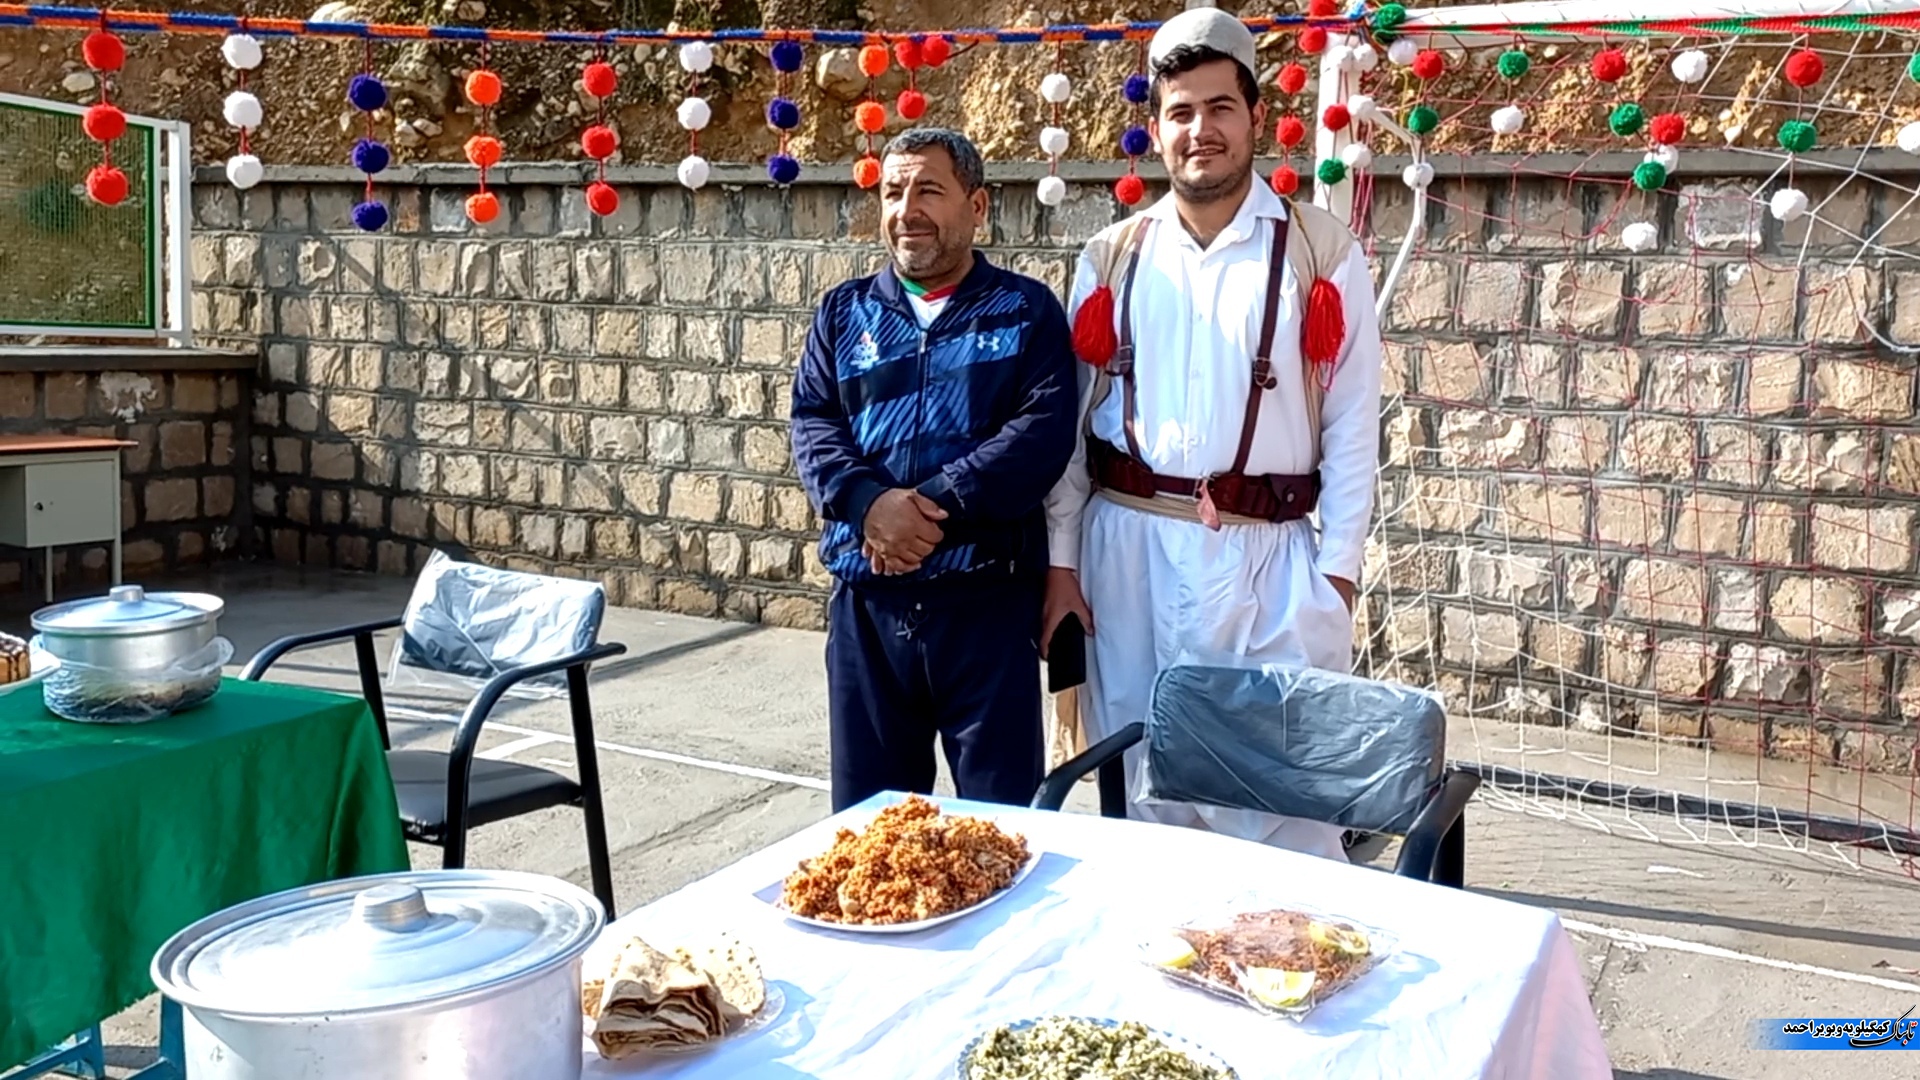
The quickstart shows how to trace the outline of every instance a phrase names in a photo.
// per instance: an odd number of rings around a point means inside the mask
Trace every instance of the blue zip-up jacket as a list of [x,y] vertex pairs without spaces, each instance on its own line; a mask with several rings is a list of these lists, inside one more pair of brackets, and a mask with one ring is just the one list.
[[[1067,467],[1075,441],[1077,390],[1066,314],[1050,289],[1035,279],[996,267],[976,251],[974,265],[924,334],[893,267],[834,287],[819,304],[793,386],[791,420],[794,455],[803,484],[825,523],[819,551],[823,565],[839,579],[856,586],[914,591],[1044,574],[1047,558],[1043,500]],[[910,574],[879,576],[862,553],[864,520],[873,502],[888,489],[912,487],[947,510],[941,544]]]

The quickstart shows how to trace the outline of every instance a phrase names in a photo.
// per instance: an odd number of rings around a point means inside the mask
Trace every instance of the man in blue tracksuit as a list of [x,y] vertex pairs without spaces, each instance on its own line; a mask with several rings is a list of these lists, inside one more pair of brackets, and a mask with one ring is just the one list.
[[795,380],[791,410],[794,453],[804,485],[825,522],[819,556],[834,578],[827,645],[833,805],[836,812],[886,789],[930,793],[936,774],[933,743],[939,735],[960,797],[1025,805],[1044,773],[1038,637],[1048,556],[1043,500],[1067,466],[1075,441],[1077,393],[1068,325],[1058,300],[1044,283],[998,268],[972,249],[972,237],[988,211],[982,161],[973,145],[954,131],[916,128],[890,142],[882,160],[882,226],[892,262],[877,274],[837,285],[820,303]]

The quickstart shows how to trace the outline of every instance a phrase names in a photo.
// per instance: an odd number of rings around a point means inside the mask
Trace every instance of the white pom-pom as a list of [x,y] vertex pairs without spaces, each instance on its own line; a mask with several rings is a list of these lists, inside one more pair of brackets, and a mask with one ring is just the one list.
[[1355,70],[1362,72],[1371,72],[1377,68],[1379,61],[1379,55],[1372,47],[1363,43],[1352,48],[1352,64]]
[[1370,148],[1363,143],[1354,142],[1347,145],[1340,151],[1340,157],[1350,170],[1360,171],[1368,168],[1372,164],[1373,156]]
[[705,99],[697,97],[689,97],[681,101],[677,110],[678,121],[683,128],[690,131],[700,131],[705,129],[711,121],[711,108]]
[[262,103],[254,94],[244,91],[235,91],[226,98],[223,105],[223,114],[230,127],[250,130],[258,128],[263,119],[263,110]]
[[1403,170],[1402,178],[1407,187],[1418,190],[1424,190],[1430,186],[1434,178],[1434,168],[1430,163],[1422,161],[1409,165]]
[[1046,176],[1039,181],[1036,194],[1039,202],[1047,207],[1055,207],[1063,203],[1066,193],[1066,185],[1064,180],[1057,176]]
[[1375,99],[1369,95],[1357,94],[1350,98],[1347,103],[1350,116],[1353,120],[1361,122],[1372,122],[1378,119],[1380,115]]
[[1914,154],[1920,154],[1920,120],[1909,124],[1900,129],[1896,136],[1896,143],[1903,151]]
[[1655,144],[1645,156],[1643,160],[1659,163],[1669,174],[1679,167],[1680,157],[1677,148],[1661,144]]
[[689,155],[681,160],[677,169],[678,180],[685,187],[691,190],[698,190],[706,184],[710,175],[710,166],[706,159],[697,155]]
[[1685,51],[1674,58],[1671,64],[1671,69],[1675,78],[1682,83],[1693,84],[1703,82],[1707,77],[1711,66],[1709,56],[1703,51],[1695,49]]
[[223,57],[228,65],[237,70],[252,70],[257,68],[263,60],[263,50],[258,40],[247,34],[233,34],[224,39],[221,49]]
[[1322,53],[1322,60],[1324,65],[1343,70],[1352,68],[1354,62],[1352,49],[1345,45],[1336,44],[1327,46]]
[[1792,188],[1784,188],[1774,193],[1770,200],[1770,210],[1773,217],[1783,222],[1790,222],[1805,216],[1809,208],[1809,197],[1802,191]]
[[1418,55],[1420,50],[1414,41],[1409,38],[1397,38],[1389,47],[1388,58],[1392,64],[1399,66],[1410,66]]
[[1653,224],[1646,222],[1635,222],[1628,225],[1622,230],[1621,239],[1625,247],[1630,251],[1636,253],[1644,253],[1657,247],[1659,241],[1658,230]]
[[1491,125],[1496,134],[1511,135],[1520,131],[1525,124],[1525,113],[1518,105],[1509,104],[1494,111],[1490,118]]
[[694,41],[683,44],[678,51],[678,61],[683,70],[692,73],[703,73],[711,68],[714,58],[712,46],[704,41]]
[[226,161],[226,174],[229,181],[236,189],[247,190],[257,185],[263,179],[264,171],[260,158],[251,154],[237,154]]
[[1041,95],[1047,102],[1055,104],[1064,104],[1070,99],[1072,91],[1071,81],[1065,74],[1054,72],[1044,76],[1040,86]]
[[1057,157],[1065,153],[1068,148],[1070,139],[1069,133],[1063,128],[1049,126],[1043,128],[1039,137],[1039,143],[1043,152],[1048,156]]

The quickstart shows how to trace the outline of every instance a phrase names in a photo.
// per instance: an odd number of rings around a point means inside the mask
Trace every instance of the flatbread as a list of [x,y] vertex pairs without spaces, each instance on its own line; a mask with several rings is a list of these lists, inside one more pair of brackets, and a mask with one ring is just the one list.
[[659,951],[636,937],[621,951],[617,965],[604,984],[593,1035],[604,1055],[665,1043],[691,1044],[720,1038],[728,1029],[721,997],[707,973]]
[[729,940],[695,949],[679,948],[675,956],[684,964],[707,975],[720,996],[728,1030],[733,1029],[758,1013],[766,1002],[765,981],[756,955],[746,944],[737,940]]

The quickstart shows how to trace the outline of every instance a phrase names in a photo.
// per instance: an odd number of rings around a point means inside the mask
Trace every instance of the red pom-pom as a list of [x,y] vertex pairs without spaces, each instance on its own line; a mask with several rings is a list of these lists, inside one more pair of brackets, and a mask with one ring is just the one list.
[[119,169],[110,165],[103,164],[92,167],[86,178],[86,188],[90,197],[100,205],[112,206],[120,204],[128,196],[129,184],[126,175]]
[[1275,131],[1276,141],[1285,148],[1291,149],[1299,145],[1304,139],[1306,132],[1304,124],[1299,118],[1291,115],[1284,115],[1277,121]]
[[1338,12],[1338,0],[1310,0],[1308,11],[1309,16],[1315,18],[1330,18]]
[[618,194],[612,186],[604,182],[597,181],[588,185],[585,192],[585,200],[590,211],[599,216],[607,216],[615,212],[619,204]]
[[87,35],[82,41],[82,56],[88,67],[96,71],[118,71],[123,67],[125,60],[125,46],[115,35],[104,30],[95,30]]
[[1297,62],[1288,62],[1279,71],[1276,80],[1278,87],[1286,94],[1297,94],[1305,87],[1308,76],[1306,69]]
[[102,102],[89,107],[83,115],[83,129],[89,138],[104,143],[117,139],[125,133],[128,124],[125,115],[118,107]]
[[1118,179],[1113,187],[1115,197],[1123,206],[1133,206],[1140,202],[1146,193],[1144,183],[1139,176],[1130,173]]
[[601,125],[594,125],[587,128],[581,136],[581,146],[587,156],[595,160],[603,160],[611,155],[617,147],[618,142],[617,137],[611,129]]
[[499,200],[493,192],[478,192],[466,198],[465,209],[467,217],[472,221],[479,224],[488,224],[498,217],[500,209]]
[[1591,70],[1594,77],[1602,83],[1613,83],[1624,77],[1628,68],[1627,60],[1623,53],[1616,49],[1606,49],[1596,54],[1591,61]]
[[1415,76],[1423,80],[1431,80],[1439,77],[1444,72],[1444,57],[1436,50],[1423,50],[1416,55],[1411,65],[1411,70]]
[[1270,178],[1271,186],[1275,193],[1282,196],[1290,196],[1298,190],[1300,179],[1298,172],[1292,167],[1283,165],[1277,168]]
[[1795,86],[1802,89],[1810,87],[1819,81],[1824,73],[1824,61],[1819,54],[1811,50],[1801,50],[1788,57],[1784,69],[1786,79]]
[[1686,118],[1680,114],[1668,113],[1654,117],[1649,125],[1650,138],[1657,144],[1671,146],[1677,145],[1684,139],[1686,131]]
[[1303,353],[1307,360],[1317,366],[1333,364],[1338,358],[1345,332],[1343,302],[1338,289],[1326,278],[1318,278],[1313,283],[1308,296],[1303,335]]
[[502,145],[498,139],[490,135],[481,134],[470,137],[464,145],[464,153],[470,163],[481,168],[489,168],[499,163],[502,155]]
[[869,154],[858,159],[853,166],[853,177],[857,186],[863,189],[872,188],[879,182],[881,173],[881,165],[877,158]]
[[483,68],[469,73],[465,81],[464,88],[466,96],[471,103],[483,107],[491,107],[498,104],[502,94],[502,82],[497,73]]
[[917,90],[910,89],[902,91],[896,102],[896,110],[902,119],[909,121],[919,120],[925,113],[928,105],[925,94]]
[[602,61],[596,61],[587,65],[583,72],[583,87],[589,95],[598,98],[609,97],[614,93],[617,85],[617,75],[612,65]]
[[858,54],[858,66],[862,73],[870,78],[878,77],[886,71],[889,61],[888,49],[881,45],[868,45],[862,47]]
[[1346,105],[1337,103],[1327,107],[1322,114],[1322,123],[1328,130],[1337,132],[1347,128],[1351,121],[1351,114]]
[[1318,54],[1326,48],[1328,41],[1328,35],[1326,30],[1319,27],[1309,26],[1301,30],[1298,36],[1299,49],[1308,54]]
[[912,39],[905,39],[894,43],[894,57],[899,66],[907,70],[915,70],[923,65],[924,60],[920,43]]
[[1119,347],[1114,327],[1114,298],[1110,287],[1101,284],[1085,299],[1076,313],[1071,335],[1074,352],[1083,361],[1098,367],[1105,367]]
[[942,66],[951,56],[952,48],[950,40],[940,35],[923,40],[920,49],[921,57],[926,66],[936,68]]
[[865,101],[857,105],[853,115],[857,129],[868,134],[877,133],[884,129],[886,122],[885,108],[877,102]]

